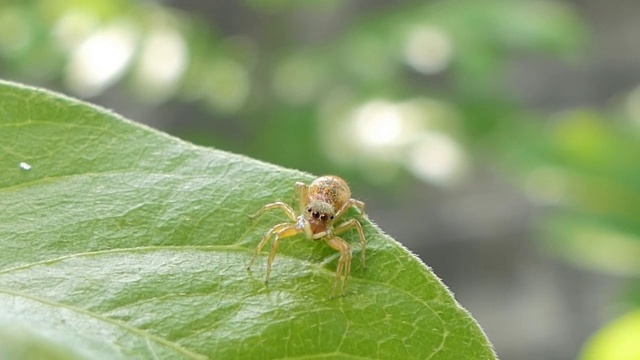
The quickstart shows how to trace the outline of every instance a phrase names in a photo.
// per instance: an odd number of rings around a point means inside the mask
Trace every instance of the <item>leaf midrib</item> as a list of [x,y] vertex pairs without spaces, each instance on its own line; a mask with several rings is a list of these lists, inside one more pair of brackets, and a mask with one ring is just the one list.
[[[0,270],[0,275],[4,275],[19,271],[27,270],[38,266],[54,264],[69,259],[110,254],[138,252],[150,252],[166,250],[195,251],[209,250],[220,251],[237,251],[241,252],[252,253],[253,250],[243,247],[235,245],[199,245],[197,246],[147,246],[127,248],[122,248],[96,251],[77,253],[31,263],[7,269]],[[432,306],[424,299],[401,288],[388,283],[369,280],[360,277],[356,277],[351,280],[361,283],[382,286],[399,293],[421,304],[433,314],[439,321],[444,331],[442,335],[442,341],[431,356],[443,348],[449,333],[446,329],[446,323]],[[304,260],[296,257],[283,254],[279,254],[279,258],[286,258],[290,260],[305,263],[310,267],[330,278],[334,276],[334,272],[327,269],[319,263]],[[15,292],[16,296],[21,294],[26,297],[49,304],[54,305],[60,303],[29,295]],[[91,316],[95,313],[66,305],[63,306],[71,310],[78,309],[80,313]],[[2,288],[0,288],[0,291],[7,293],[14,293],[14,291]],[[94,317],[100,320],[110,319],[97,314]],[[425,275],[421,270],[421,275]]]

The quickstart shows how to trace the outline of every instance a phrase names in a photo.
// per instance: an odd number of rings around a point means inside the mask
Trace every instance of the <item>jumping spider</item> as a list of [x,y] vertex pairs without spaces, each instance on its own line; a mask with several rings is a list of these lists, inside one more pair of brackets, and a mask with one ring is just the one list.
[[338,283],[342,279],[341,291],[343,295],[350,272],[352,256],[349,244],[337,235],[353,228],[357,231],[361,247],[361,258],[362,264],[365,269],[365,239],[362,227],[359,221],[353,218],[340,223],[334,226],[343,216],[351,206],[359,210],[361,219],[365,214],[365,203],[351,198],[351,193],[346,181],[336,176],[323,176],[313,181],[309,186],[300,182],[295,183],[294,192],[298,199],[299,209],[299,215],[287,204],[283,202],[274,202],[266,205],[250,218],[254,219],[271,209],[281,209],[291,221],[278,224],[269,229],[258,245],[250,262],[248,268],[253,264],[258,254],[273,235],[274,237],[267,263],[265,282],[268,282],[272,264],[277,251],[278,245],[281,239],[303,233],[308,240],[322,240],[333,249],[340,252],[334,283],[331,293],[332,298],[335,294]]

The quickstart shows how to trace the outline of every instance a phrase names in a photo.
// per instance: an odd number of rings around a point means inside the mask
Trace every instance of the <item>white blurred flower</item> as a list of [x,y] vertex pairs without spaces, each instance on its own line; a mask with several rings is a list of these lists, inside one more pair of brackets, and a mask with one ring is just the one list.
[[439,73],[445,69],[451,61],[453,50],[453,45],[449,35],[439,28],[427,26],[418,26],[413,28],[409,31],[405,40],[403,52],[405,60],[409,66],[421,73],[428,75]]
[[420,139],[414,143],[409,152],[407,159],[407,167],[415,176],[424,181],[443,186],[458,181],[466,168],[466,161],[464,153],[459,144],[447,134],[431,131],[427,131],[422,134]]
[[86,97],[98,95],[111,85],[121,78],[127,69],[135,52],[138,33],[132,25],[122,20],[111,24],[95,32],[83,41],[73,52],[66,70],[66,81],[71,90],[80,95]]
[[177,84],[180,80],[186,68],[188,59],[188,51],[185,41],[180,33],[169,27],[162,27],[154,29],[147,34],[143,42],[138,62],[135,73],[135,83],[140,93],[149,100],[156,101],[161,101],[175,90]]

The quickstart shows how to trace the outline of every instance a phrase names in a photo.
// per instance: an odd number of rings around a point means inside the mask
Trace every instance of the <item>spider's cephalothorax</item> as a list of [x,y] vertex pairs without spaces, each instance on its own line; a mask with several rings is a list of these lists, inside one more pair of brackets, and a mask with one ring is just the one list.
[[299,194],[302,196],[306,196],[308,203],[306,208],[307,214],[304,216],[310,224],[312,232],[315,234],[330,230],[330,226],[335,217],[336,210],[341,208],[351,197],[350,189],[344,180],[335,176],[323,176],[313,181],[306,190],[306,194]]
[[[295,184],[295,193],[298,199],[299,209],[298,216],[290,206],[282,202],[275,202],[266,205],[251,217],[257,217],[267,210],[278,208],[282,210],[292,222],[275,225],[266,233],[257,247],[249,266],[254,262],[259,252],[266,244],[270,238],[274,236],[271,249],[269,254],[265,281],[268,281],[272,263],[276,254],[279,241],[284,238],[303,233],[308,240],[318,240],[322,239],[332,248],[340,252],[333,288],[331,294],[335,295],[338,283],[342,278],[342,284],[341,288],[343,293],[350,273],[351,263],[351,249],[347,242],[336,236],[352,228],[356,229],[361,245],[361,258],[364,268],[365,264],[365,239],[361,224],[355,219],[351,219],[338,223],[341,218],[352,205],[359,210],[361,217],[365,215],[365,207],[363,202],[351,198],[350,189],[344,180],[335,176],[323,176],[313,181],[309,186],[299,182]],[[338,224],[334,228],[334,223]]]

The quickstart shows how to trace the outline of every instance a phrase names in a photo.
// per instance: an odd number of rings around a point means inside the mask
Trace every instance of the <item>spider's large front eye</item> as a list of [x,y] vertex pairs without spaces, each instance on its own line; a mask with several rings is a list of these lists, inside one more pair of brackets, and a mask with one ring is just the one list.
[[320,216],[320,220],[324,221],[322,222],[327,221],[328,217],[326,214],[323,214]]
[[312,214],[313,218],[318,219],[320,215],[318,212],[313,212]]

